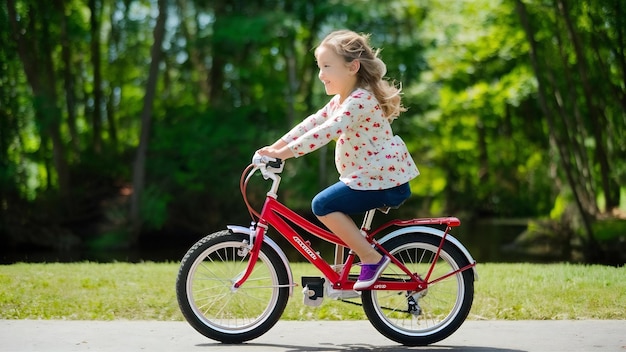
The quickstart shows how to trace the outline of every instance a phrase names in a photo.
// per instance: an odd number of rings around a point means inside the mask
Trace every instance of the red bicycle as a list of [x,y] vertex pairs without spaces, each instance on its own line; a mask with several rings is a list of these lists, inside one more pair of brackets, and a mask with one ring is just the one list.
[[[189,324],[206,337],[225,343],[240,343],[259,337],[273,327],[280,318],[296,286],[288,260],[284,252],[266,233],[271,226],[290,243],[297,251],[320,271],[323,277],[302,277],[304,304],[318,306],[325,296],[362,305],[367,318],[380,333],[390,339],[408,346],[428,345],[446,338],[458,329],[467,317],[473,301],[476,263],[465,247],[448,232],[461,223],[456,217],[424,218],[391,221],[373,230],[369,230],[377,208],[366,212],[361,232],[377,250],[391,258],[391,262],[370,290],[356,292],[352,289],[358,275],[351,272],[359,262],[354,252],[345,250],[346,244],[334,234],[308,221],[278,201],[277,196],[284,162],[256,155],[242,174],[240,187],[244,200],[254,221],[250,227],[232,226],[202,238],[188,250],[181,262],[176,283],[177,300],[182,313]],[[256,212],[247,199],[246,191],[249,179],[258,171],[272,183],[260,213]],[[297,226],[311,234],[336,245],[334,262],[329,264],[291,225]],[[386,212],[390,209],[377,209]]]

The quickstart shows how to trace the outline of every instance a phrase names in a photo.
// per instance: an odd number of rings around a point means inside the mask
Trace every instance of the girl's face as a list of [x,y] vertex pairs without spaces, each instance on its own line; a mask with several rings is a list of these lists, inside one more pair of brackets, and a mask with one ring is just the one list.
[[323,82],[327,95],[334,95],[339,94],[342,101],[353,91],[356,85],[356,74],[360,65],[356,59],[350,63],[346,63],[344,59],[326,46],[320,46],[315,51],[319,72],[318,77]]

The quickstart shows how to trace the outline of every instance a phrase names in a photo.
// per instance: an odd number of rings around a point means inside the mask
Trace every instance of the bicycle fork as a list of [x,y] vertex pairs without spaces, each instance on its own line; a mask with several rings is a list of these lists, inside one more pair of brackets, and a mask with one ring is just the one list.
[[[251,273],[258,258],[261,248],[263,241],[264,235],[268,228],[267,224],[261,223],[256,224],[252,223],[250,227],[250,239],[247,245],[246,249],[250,257],[245,271],[236,279],[235,279],[231,290],[235,290],[239,288],[249,277]],[[247,253],[242,253],[239,254],[243,257]]]

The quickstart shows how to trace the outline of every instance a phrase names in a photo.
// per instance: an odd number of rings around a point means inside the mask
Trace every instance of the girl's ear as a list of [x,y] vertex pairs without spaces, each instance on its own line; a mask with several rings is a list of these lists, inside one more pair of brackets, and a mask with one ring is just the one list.
[[349,64],[349,69],[352,74],[356,74],[359,71],[360,67],[360,61],[356,59]]

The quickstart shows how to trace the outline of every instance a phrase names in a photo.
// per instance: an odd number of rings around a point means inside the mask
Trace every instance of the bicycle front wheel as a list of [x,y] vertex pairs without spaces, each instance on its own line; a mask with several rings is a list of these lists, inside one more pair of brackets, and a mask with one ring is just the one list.
[[249,236],[225,230],[206,236],[190,248],[181,262],[176,283],[176,291],[179,306],[183,315],[190,325],[206,337],[226,343],[241,343],[259,337],[275,325],[284,311],[289,295],[289,281],[287,269],[274,249],[263,243],[257,262],[250,276],[242,286],[236,289],[232,286],[244,273],[249,261],[248,244]]
[[[443,340],[459,328],[469,313],[473,301],[474,289],[474,279],[472,270],[464,270],[431,285],[425,291],[415,292],[377,290],[362,291],[363,310],[372,324],[379,332],[390,339],[408,346],[423,346]],[[431,281],[457,270],[469,264],[468,260],[458,248],[450,242],[446,241],[436,261],[435,257],[442,238],[424,233],[409,233],[397,237],[384,244],[385,249],[412,271],[424,279],[432,266]],[[409,277],[395,265],[390,264],[383,273],[383,278],[408,281]]]

